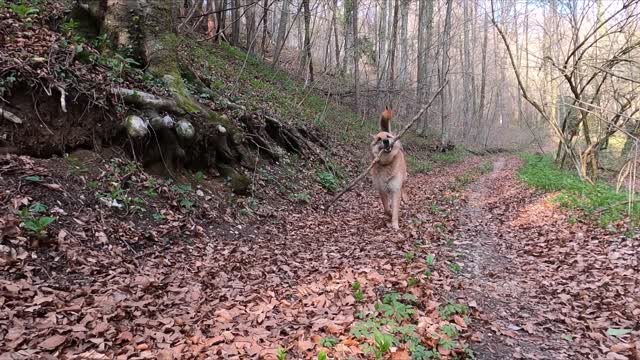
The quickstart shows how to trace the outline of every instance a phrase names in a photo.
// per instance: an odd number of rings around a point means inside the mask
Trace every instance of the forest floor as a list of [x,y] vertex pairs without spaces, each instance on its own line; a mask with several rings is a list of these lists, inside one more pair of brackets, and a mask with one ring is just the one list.
[[[400,232],[386,228],[379,202],[368,186],[358,186],[326,214],[321,207],[329,196],[314,196],[309,206],[291,203],[260,207],[252,217],[215,216],[224,222],[179,210],[180,198],[155,202],[164,218],[156,224],[98,205],[89,207],[80,185],[60,178],[65,171],[43,168],[53,161],[10,156],[1,161],[3,201],[17,208],[42,202],[58,215],[53,244],[26,245],[24,234],[10,214],[2,215],[0,238],[4,239],[0,285],[1,359],[45,357],[94,359],[263,358],[316,358],[321,351],[337,359],[374,357],[377,353],[393,359],[464,358],[474,353],[477,359],[639,359],[640,287],[638,283],[639,254],[638,239],[605,231],[551,204],[548,196],[530,189],[517,180],[517,157],[468,157],[460,162],[409,177],[409,198],[402,210]],[[143,175],[127,173],[130,183],[145,182]],[[156,187],[161,196],[169,196],[169,185]],[[207,213],[220,211],[213,206],[205,208]]]

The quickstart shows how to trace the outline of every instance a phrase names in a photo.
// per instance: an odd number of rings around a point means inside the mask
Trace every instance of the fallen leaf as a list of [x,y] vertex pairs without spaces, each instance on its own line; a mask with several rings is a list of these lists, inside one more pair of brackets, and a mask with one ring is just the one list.
[[38,347],[50,351],[55,349],[61,345],[66,341],[66,337],[62,335],[55,335],[48,338],[39,344]]

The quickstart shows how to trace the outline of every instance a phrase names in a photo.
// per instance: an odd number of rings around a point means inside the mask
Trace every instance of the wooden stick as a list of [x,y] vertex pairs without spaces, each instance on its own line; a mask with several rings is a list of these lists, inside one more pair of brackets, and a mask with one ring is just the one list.
[[[330,208],[331,206],[347,192],[351,190],[354,186],[364,178],[378,161],[382,152],[378,152],[371,163],[363,173],[362,173],[352,181],[346,187],[333,197],[331,201],[327,204],[324,210],[326,213]],[[443,84],[432,97],[429,102],[420,109],[420,110],[412,119],[398,134],[392,141],[390,145],[391,148],[406,132],[430,107],[435,100],[442,91],[446,85],[448,80],[443,83]]]

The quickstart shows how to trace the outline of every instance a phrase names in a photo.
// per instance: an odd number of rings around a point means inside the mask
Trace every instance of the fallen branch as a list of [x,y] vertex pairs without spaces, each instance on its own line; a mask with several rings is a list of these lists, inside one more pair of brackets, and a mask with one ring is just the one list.
[[[379,160],[380,156],[382,152],[378,152],[370,164],[365,171],[347,185],[344,189],[334,196],[330,202],[327,205],[324,210],[326,213],[330,208],[331,206],[347,192],[350,190],[367,175],[372,168]],[[435,100],[446,85],[448,81],[445,81],[441,87],[437,90],[427,104],[423,106],[420,110],[412,119],[398,134],[391,142],[390,147],[392,147],[406,132],[430,107]]]
[[154,109],[159,110],[167,111],[178,114],[184,114],[184,112],[174,100],[160,97],[152,94],[140,91],[123,88],[111,88],[111,93],[121,96],[124,101],[131,104]]
[[22,124],[23,120],[19,117],[12,113],[2,108],[0,108],[0,118],[2,118],[10,121],[16,124]]

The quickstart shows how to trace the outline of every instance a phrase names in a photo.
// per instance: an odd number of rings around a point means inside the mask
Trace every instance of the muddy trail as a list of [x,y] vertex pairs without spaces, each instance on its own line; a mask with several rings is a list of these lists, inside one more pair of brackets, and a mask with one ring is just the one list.
[[[403,205],[400,232],[386,228],[379,202],[367,184],[357,187],[326,214],[320,207],[329,196],[314,197],[308,206],[274,205],[251,219],[233,218],[223,224],[196,218],[171,217],[146,238],[129,219],[108,220],[97,207],[75,215],[57,235],[57,245],[40,252],[18,249],[18,261],[10,262],[0,279],[2,358],[33,358],[38,356],[102,359],[274,358],[285,350],[289,359],[316,358],[320,350],[337,359],[373,357],[375,328],[396,336],[385,356],[395,359],[416,358],[462,358],[474,352],[479,359],[535,358],[539,359],[618,358],[638,356],[633,344],[639,311],[637,240],[605,232],[587,223],[568,223],[570,215],[553,207],[543,196],[528,189],[515,179],[518,159],[469,157],[460,163],[409,177],[407,203]],[[7,187],[5,199],[24,201],[24,187]],[[618,337],[606,333],[611,329],[631,329]],[[172,242],[166,239],[188,234],[188,241]],[[8,220],[4,222],[3,236],[10,236]],[[135,237],[146,239],[146,248],[139,247]]]

